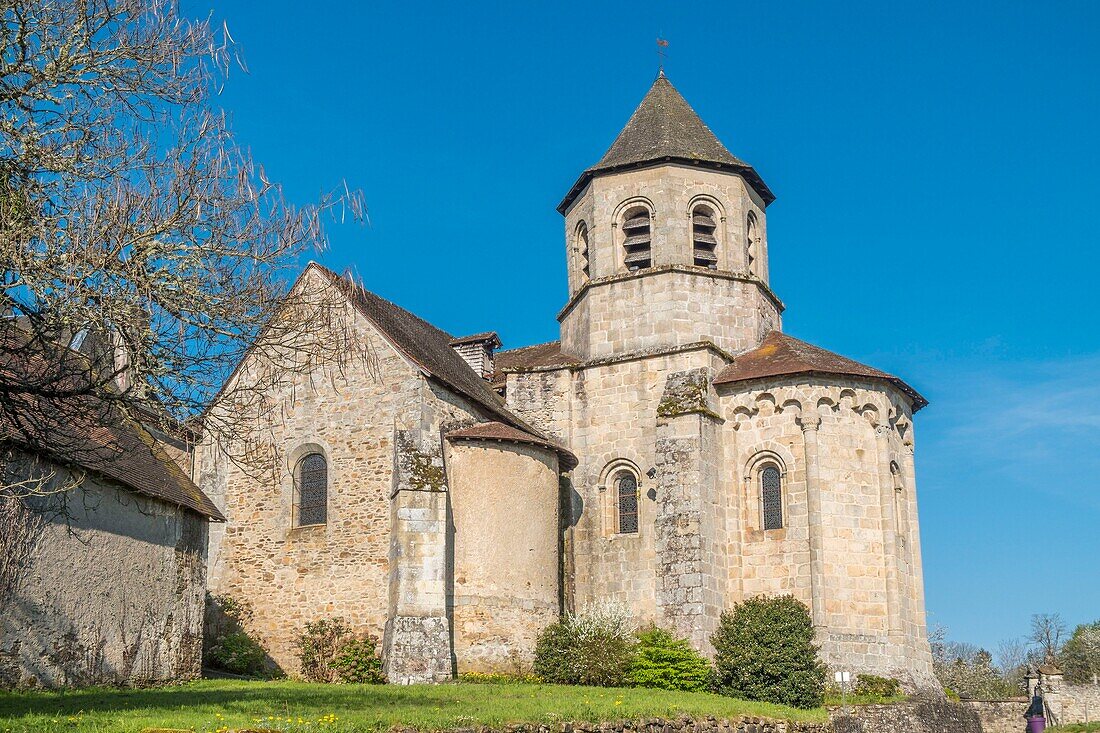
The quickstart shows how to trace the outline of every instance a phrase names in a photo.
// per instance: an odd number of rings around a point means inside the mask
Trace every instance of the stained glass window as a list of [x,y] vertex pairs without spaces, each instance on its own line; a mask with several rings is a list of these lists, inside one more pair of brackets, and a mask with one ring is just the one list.
[[313,453],[305,456],[299,461],[297,478],[298,500],[297,522],[299,526],[327,523],[327,463],[323,454]]
[[779,529],[783,527],[783,518],[781,480],[780,470],[775,465],[768,465],[762,469],[760,475],[764,530]]
[[631,473],[625,473],[620,475],[617,481],[618,501],[618,533],[637,533],[639,528],[638,515],[638,487],[636,478]]

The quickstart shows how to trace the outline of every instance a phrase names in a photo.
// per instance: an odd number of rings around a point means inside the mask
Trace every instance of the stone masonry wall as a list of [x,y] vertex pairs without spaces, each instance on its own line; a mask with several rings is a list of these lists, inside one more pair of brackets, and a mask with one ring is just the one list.
[[[419,427],[421,409],[420,376],[359,317],[352,322],[360,337],[369,343],[376,362],[374,373],[365,368],[348,368],[340,374],[289,374],[268,395],[278,415],[268,425],[256,424],[254,434],[227,449],[208,442],[200,445],[196,461],[199,484],[228,519],[211,537],[210,590],[250,604],[254,611],[252,632],[278,665],[291,674],[298,670],[292,641],[308,621],[341,616],[354,628],[382,636],[389,611],[389,564],[395,427]],[[298,460],[310,451],[324,454],[328,464],[328,516],[325,525],[296,526],[293,472]],[[231,461],[225,453],[268,456],[264,463]],[[249,363],[244,364],[238,378],[250,379]]]
[[1065,681],[1061,671],[1049,669],[1041,668],[1038,676],[1028,676],[1029,694],[1035,694],[1037,681],[1039,683],[1048,719],[1051,724],[1062,725],[1076,724],[1100,721],[1100,684],[1092,683],[1070,683]]
[[[589,268],[591,277],[584,292],[560,315],[563,350],[583,359],[600,358],[645,349],[682,345],[707,340],[733,354],[756,346],[767,332],[780,327],[780,305],[766,289],[768,273],[764,206],[757,195],[738,175],[674,165],[665,165],[596,177],[565,214],[565,225],[571,299],[580,292],[584,279],[572,235],[583,220],[589,232]],[[629,274],[623,262],[622,231],[617,227],[624,211],[635,205],[644,205],[651,213],[652,269]],[[691,234],[691,212],[700,202],[714,210],[718,219],[717,269],[694,268]],[[746,258],[746,220],[750,211],[757,218],[760,240],[751,273]]]
[[1020,733],[1025,730],[1023,714],[1027,707],[1026,700],[952,702],[945,700],[918,699],[909,702],[886,705],[867,705],[831,709],[831,729],[835,733]]
[[[374,358],[372,364],[351,364],[340,370],[285,374],[268,395],[272,418],[234,446],[200,445],[196,460],[199,483],[229,519],[211,538],[210,583],[212,592],[231,595],[254,608],[253,633],[285,672],[297,672],[293,640],[307,622],[341,616],[356,630],[370,632],[384,639],[387,665],[395,681],[449,678],[452,668],[447,602],[447,528],[449,523],[441,437],[447,427],[468,424],[482,418],[475,409],[440,386],[430,383],[363,318],[350,307],[346,324]],[[310,451],[325,454],[328,464],[328,516],[325,525],[296,526],[294,472],[298,460]],[[245,361],[236,379],[255,379],[256,365]],[[250,463],[230,460],[226,454],[260,456]],[[410,661],[417,669],[400,670],[397,661]]]
[[[837,379],[799,379],[723,389],[721,400],[726,430],[726,476],[738,506],[728,527],[731,554],[741,559],[730,568],[731,596],[736,599],[759,594],[791,593],[810,605],[824,657],[829,665],[899,678],[910,689],[932,688],[931,656],[924,630],[923,595],[912,471],[910,415],[904,397],[870,383]],[[763,532],[758,467],[767,463],[778,465],[783,475],[784,528]]]
[[447,457],[454,532],[454,566],[453,615],[457,672],[524,672],[532,669],[536,637],[545,627],[558,619],[561,611],[559,589],[559,479],[557,455],[544,447],[486,441],[463,440],[450,443]]
[[24,528],[27,552],[15,587],[0,592],[0,665],[0,686],[146,685],[179,681],[199,677],[205,588],[206,519],[187,511],[133,493],[88,476],[79,488],[35,502],[36,510],[4,528],[5,533]]
[[[714,351],[699,347],[691,351],[596,364],[579,369],[509,375],[507,392],[510,408],[540,428],[562,439],[581,460],[571,477],[572,530],[566,532],[570,553],[566,566],[574,569],[573,604],[578,609],[597,600],[615,600],[630,606],[641,623],[659,621],[656,528],[660,489],[657,468],[658,412],[669,373],[721,364]],[[639,478],[639,533],[623,534],[617,533],[617,508],[612,483],[616,470],[630,470]],[[647,473],[654,468],[654,479]]]

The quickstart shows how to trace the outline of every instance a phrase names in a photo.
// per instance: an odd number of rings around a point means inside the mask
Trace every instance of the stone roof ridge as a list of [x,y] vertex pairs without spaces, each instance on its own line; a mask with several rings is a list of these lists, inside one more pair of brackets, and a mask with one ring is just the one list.
[[737,356],[716,375],[714,384],[728,384],[770,377],[787,376],[798,374],[829,374],[869,378],[891,383],[911,399],[914,412],[928,404],[927,400],[900,378],[888,373],[795,338],[779,331],[771,331],[758,347]]

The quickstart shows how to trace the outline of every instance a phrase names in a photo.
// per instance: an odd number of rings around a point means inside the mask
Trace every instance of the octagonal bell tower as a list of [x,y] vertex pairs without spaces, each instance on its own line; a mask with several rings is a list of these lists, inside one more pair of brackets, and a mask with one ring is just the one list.
[[661,72],[604,157],[581,175],[557,209],[564,216],[570,298],[560,315],[562,351],[586,360],[678,347],[708,341],[733,355],[757,346],[768,332],[781,329],[782,304],[769,288],[765,208],[775,198],[753,167],[730,154]]

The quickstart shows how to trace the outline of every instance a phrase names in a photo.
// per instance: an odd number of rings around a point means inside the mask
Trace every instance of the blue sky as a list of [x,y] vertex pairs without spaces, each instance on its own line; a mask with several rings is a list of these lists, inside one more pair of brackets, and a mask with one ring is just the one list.
[[[916,420],[918,478],[929,620],[948,626],[953,637],[994,648],[999,640],[1025,634],[1031,613],[1059,611],[1071,624],[1100,619],[1100,331],[1095,312],[1100,264],[1100,4],[1090,2],[748,3],[602,3],[250,2],[231,0],[214,9],[243,47],[250,73],[234,73],[221,97],[241,140],[296,202],[306,203],[345,180],[365,193],[371,224],[331,226],[332,248],[319,258],[334,268],[354,267],[368,286],[456,335],[495,328],[509,348],[556,339],[555,314],[565,301],[563,232],[555,207],[581,170],[601,157],[656,75],[655,36],[668,38],[667,75],[732,152],[755,165],[779,199],[767,211],[773,289],[787,302],[784,331],[905,377],[932,401]],[[211,1],[186,0],[185,7],[205,14]]]

